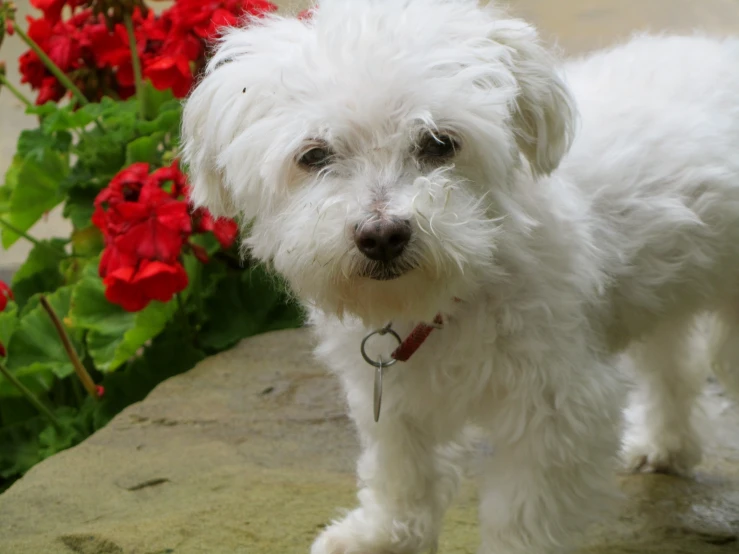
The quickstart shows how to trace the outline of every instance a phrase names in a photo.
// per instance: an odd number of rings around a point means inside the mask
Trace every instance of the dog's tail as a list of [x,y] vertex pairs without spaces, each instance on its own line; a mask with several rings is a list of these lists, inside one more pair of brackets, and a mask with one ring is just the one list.
[[724,387],[735,399],[739,399],[739,299],[734,303],[724,308],[715,314],[710,323],[710,329],[708,347],[712,370],[714,374]]

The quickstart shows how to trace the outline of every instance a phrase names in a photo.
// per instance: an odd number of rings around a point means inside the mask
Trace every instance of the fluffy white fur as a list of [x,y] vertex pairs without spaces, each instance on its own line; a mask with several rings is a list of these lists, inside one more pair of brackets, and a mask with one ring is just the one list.
[[[626,460],[633,469],[687,472],[700,460],[700,441],[690,417],[702,380],[702,363],[688,356],[692,325],[699,314],[716,313],[713,353],[717,374],[739,391],[739,84],[739,41],[690,36],[638,37],[624,45],[561,65],[540,43],[533,28],[492,6],[480,7],[472,0],[324,0],[310,22],[274,16],[226,34],[184,111],[184,157],[189,164],[195,205],[252,222],[246,243],[254,256],[271,264],[308,308],[320,342],[317,353],[340,378],[361,439],[359,507],[326,529],[313,544],[312,554],[403,554],[420,552],[436,544],[444,511],[453,498],[461,473],[453,446],[470,424],[480,427],[495,448],[480,475],[481,554],[547,554],[565,551],[611,493],[625,391],[618,357],[633,347],[637,382],[636,428],[625,440]],[[368,332],[390,321],[401,336],[441,311],[445,322],[410,359],[387,370],[381,422],[372,422],[373,369],[360,358],[360,342]],[[354,226],[393,216],[410,219],[414,235],[401,261],[408,271],[396,280],[380,281],[363,276],[368,264],[351,239]],[[453,134],[461,145],[455,157],[441,166],[429,167],[414,157],[422,133]],[[322,171],[307,171],[295,162],[316,139],[327,142],[336,155]],[[370,352],[386,357],[395,345],[388,336],[371,341]]]

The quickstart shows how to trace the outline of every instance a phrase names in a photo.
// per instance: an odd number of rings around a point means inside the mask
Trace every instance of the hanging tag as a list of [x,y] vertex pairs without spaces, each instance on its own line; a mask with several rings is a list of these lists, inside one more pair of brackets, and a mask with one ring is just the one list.
[[383,384],[383,376],[385,364],[381,361],[375,369],[374,392],[374,421],[378,422],[379,420],[381,408]]
[[385,327],[374,331],[365,336],[361,344],[360,350],[362,356],[367,363],[375,367],[374,390],[374,421],[379,422],[382,398],[384,369],[393,365],[399,360],[392,358],[385,362],[381,356],[378,362],[374,360],[366,353],[365,347],[368,340],[375,335],[384,335],[389,334],[394,337],[396,341],[400,344],[401,340],[397,333],[391,329],[390,324]]

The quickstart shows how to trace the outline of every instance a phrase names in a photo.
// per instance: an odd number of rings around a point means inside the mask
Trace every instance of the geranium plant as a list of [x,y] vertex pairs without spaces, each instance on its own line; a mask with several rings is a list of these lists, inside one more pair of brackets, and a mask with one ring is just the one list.
[[[263,331],[301,325],[301,314],[274,277],[250,259],[239,256],[239,228],[234,220],[216,219],[205,210],[190,210],[187,177],[177,159],[181,103],[203,66],[210,41],[218,36],[220,28],[276,9],[264,0],[178,0],[158,15],[141,0],[31,0],[42,15],[18,22],[12,2],[0,2],[0,40],[24,40],[29,50],[19,58],[22,78],[37,95],[29,100],[7,80],[0,67],[0,91],[14,94],[38,120],[37,128],[21,132],[16,154],[0,188],[0,230],[3,249],[22,239],[33,242],[33,249],[10,283],[0,283],[0,491],[36,462],[85,438],[126,405],[141,398],[161,380],[188,369],[206,356],[227,349],[243,338]],[[72,227],[70,236],[38,241],[31,233],[35,223],[60,204]]]

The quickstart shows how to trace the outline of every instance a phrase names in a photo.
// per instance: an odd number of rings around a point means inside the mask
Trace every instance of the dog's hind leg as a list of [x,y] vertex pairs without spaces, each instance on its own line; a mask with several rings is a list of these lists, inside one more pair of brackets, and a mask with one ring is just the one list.
[[733,397],[739,399],[739,299],[738,297],[715,314],[711,335],[710,345],[711,365],[714,373],[721,383]]
[[707,364],[694,348],[691,339],[694,329],[694,318],[690,316],[662,323],[651,335],[631,349],[637,388],[634,392],[632,404],[627,414],[630,420],[624,440],[624,455],[627,468],[633,472],[650,472],[687,474],[700,462],[702,455],[700,435],[695,426],[694,412],[705,381]]

